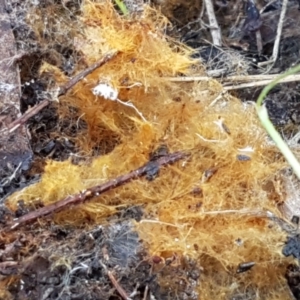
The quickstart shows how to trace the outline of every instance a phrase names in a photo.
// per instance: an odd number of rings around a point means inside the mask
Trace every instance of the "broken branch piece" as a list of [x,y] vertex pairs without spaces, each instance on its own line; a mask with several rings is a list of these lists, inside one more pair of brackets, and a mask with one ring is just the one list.
[[[62,96],[77,83],[95,70],[103,65],[113,58],[117,53],[117,51],[115,51],[105,55],[103,58],[93,64],[92,65],[75,76],[64,85],[60,87],[58,92],[58,96]],[[51,100],[49,100],[45,99],[38,104],[26,111],[22,116],[18,118],[7,126],[6,131],[7,129],[9,134],[13,132],[22,125],[28,121],[31,117],[35,115],[44,108],[50,104]]]
[[74,195],[69,196],[55,203],[49,205],[28,213],[21,217],[17,219],[11,224],[10,229],[14,229],[18,227],[22,224],[33,221],[41,217],[44,217],[51,214],[56,213],[71,205],[77,205],[95,196],[98,196],[103,193],[107,191],[122,185],[131,180],[145,175],[152,170],[154,163],[158,167],[173,163],[187,156],[187,154],[182,152],[174,152],[176,153],[169,154],[159,158],[157,160],[148,162],[143,166],[124,175],[122,175],[103,184],[92,187],[82,191]]

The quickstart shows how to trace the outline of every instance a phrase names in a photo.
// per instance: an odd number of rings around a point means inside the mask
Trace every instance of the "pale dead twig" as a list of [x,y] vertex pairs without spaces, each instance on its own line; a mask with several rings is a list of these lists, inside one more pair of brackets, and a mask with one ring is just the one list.
[[147,298],[148,293],[149,289],[149,287],[147,284],[144,291],[143,300],[146,300]]
[[204,14],[205,8],[205,3],[202,3],[202,6],[201,11],[199,17],[200,21],[202,19]]
[[205,215],[211,215],[228,214],[237,214],[248,215],[263,216],[267,216],[267,213],[264,211],[260,209],[256,209],[244,208],[245,209],[235,210],[229,210],[211,211],[203,212],[200,214]]
[[[278,74],[260,74],[258,75],[248,75],[244,76],[240,75],[226,76],[228,77],[218,78],[217,80],[223,83],[240,82],[249,82],[267,80],[271,80],[271,81],[275,79],[280,75]],[[191,76],[187,77],[167,77],[163,78],[166,79],[172,82],[180,82],[207,81],[212,80],[212,78],[208,76]],[[295,74],[297,75],[292,75],[285,77],[288,78],[290,82],[291,81],[298,81],[300,76],[300,74]]]
[[261,9],[260,10],[260,14],[262,14],[266,9],[268,7],[276,2],[277,2],[277,0],[273,0],[269,2]]
[[[233,90],[245,88],[261,86],[265,86],[278,77],[278,74],[267,75],[265,74],[258,75],[236,76],[230,76],[222,78],[217,79],[224,85],[223,89],[227,91],[229,90]],[[192,76],[190,77],[166,77],[165,79],[169,80],[172,82],[187,82],[208,81],[213,79],[207,76]],[[292,82],[300,81],[300,74],[296,74],[294,75],[290,75],[279,81],[279,83]],[[238,82],[242,82],[240,84],[225,86],[227,84],[237,83]]]
[[281,37],[282,33],[284,19],[286,14],[288,0],[283,0],[282,5],[281,12],[277,28],[276,38],[274,43],[272,56],[270,60],[265,62],[259,63],[258,65],[259,67],[264,66],[270,64],[269,70],[272,68],[278,57],[279,47]]
[[220,46],[222,45],[220,28],[216,19],[214,8],[213,4],[211,0],[204,0],[205,5],[206,7],[206,11],[208,16],[211,34],[212,36],[213,44],[216,46]]
[[[225,91],[226,90],[235,90],[239,89],[252,87],[265,86],[274,80],[261,80],[261,81],[246,83],[238,85],[226,86],[223,87]],[[297,76],[295,75],[289,78],[285,78],[279,81],[278,83],[282,83],[291,82],[300,81],[300,74]],[[292,78],[293,77],[295,78]]]
[[129,295],[129,298],[134,298],[135,296],[140,294],[139,290],[138,292],[139,284],[140,283],[137,283],[135,288],[133,292]]
[[[280,74],[260,74],[258,75],[253,75],[241,76],[235,75],[237,76],[231,76],[221,79],[222,80],[228,82],[246,82],[263,81],[267,80],[272,81],[276,79]],[[300,74],[294,74],[296,75],[291,75],[286,77],[287,80],[290,81],[298,81],[300,78]]]

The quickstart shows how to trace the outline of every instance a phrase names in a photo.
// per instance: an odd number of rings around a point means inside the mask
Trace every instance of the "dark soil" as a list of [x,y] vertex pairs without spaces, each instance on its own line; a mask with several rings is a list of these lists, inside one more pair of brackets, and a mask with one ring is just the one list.
[[[121,299],[112,285],[111,275],[131,298],[129,299],[144,299],[144,295],[151,294],[154,299],[197,299],[197,295],[193,291],[193,287],[201,274],[195,262],[189,260],[181,261],[177,267],[172,264],[177,259],[175,255],[165,262],[159,257],[150,257],[146,250],[144,245],[128,220],[135,218],[140,219],[142,211],[139,207],[131,207],[123,211],[106,225],[93,227],[86,229],[62,227],[45,222],[42,223],[43,230],[41,231],[41,225],[29,225],[9,235],[9,242],[5,233],[1,236],[0,276],[5,277],[12,275],[19,275],[20,280],[10,285],[6,299]],[[1,219],[4,224],[11,219],[12,215],[6,208],[2,207],[1,214]],[[23,206],[23,212],[19,211],[17,215],[28,212]],[[22,260],[22,264],[16,263]],[[172,282],[171,286],[167,282]]]

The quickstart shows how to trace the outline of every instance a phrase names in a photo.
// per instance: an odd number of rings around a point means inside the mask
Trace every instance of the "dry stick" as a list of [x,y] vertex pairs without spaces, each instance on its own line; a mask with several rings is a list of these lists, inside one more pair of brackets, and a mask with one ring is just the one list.
[[149,288],[149,287],[147,284],[145,287],[143,298],[142,300],[147,300],[147,296]]
[[6,129],[8,133],[12,133],[13,132],[22,125],[29,119],[35,115],[44,108],[50,104],[50,101],[48,100],[43,100],[43,101],[36,105],[30,108],[21,116],[11,123],[10,123]]
[[100,67],[106,63],[114,57],[118,52],[119,51],[114,51],[105,55],[103,58],[92,65],[85,70],[81,72],[75,76],[71,80],[61,87],[60,88],[58,96],[60,96],[64,94],[70,89],[77,83],[92,72],[96,69]]
[[[114,57],[117,53],[117,51],[106,54],[101,60],[100,60],[93,64],[92,65],[75,76],[69,81],[64,85],[60,87],[58,92],[58,96],[62,96],[77,83],[96,69],[100,67],[106,63]],[[6,130],[8,130],[8,133],[12,133],[14,131],[22,125],[29,119],[51,103],[51,100],[43,100],[38,104],[31,108],[26,111],[21,117],[16,119],[16,120],[9,124]]]
[[[260,81],[254,82],[239,84],[241,85],[223,86],[223,89],[227,91],[229,90],[233,90],[245,88],[261,86],[267,86],[273,80],[264,80]],[[277,83],[281,83],[290,82],[300,81],[300,76],[293,76],[297,78],[292,78],[292,76],[289,78],[284,78]]]
[[[224,83],[235,82],[250,82],[264,80],[269,80],[271,81],[277,78],[280,74],[276,74],[272,75],[268,74],[262,74],[258,75],[249,75],[243,76],[239,75],[235,76],[231,76],[220,78],[215,79],[219,81],[221,81],[224,85]],[[212,78],[208,76],[190,76],[186,77],[165,77],[163,78],[172,82],[184,82],[203,81],[207,81],[212,80]],[[295,75],[290,75],[285,78],[287,78],[292,81],[293,80],[297,81],[300,77],[300,73]]]
[[261,9],[260,8],[260,12],[259,10],[260,14],[264,13],[264,12],[266,9],[268,7],[276,2],[277,2],[277,0],[273,0],[269,2]]
[[103,184],[92,187],[82,191],[74,195],[69,196],[57,202],[41,208],[31,212],[19,218],[14,220],[13,224],[10,225],[10,229],[13,229],[25,223],[34,221],[40,217],[44,217],[51,214],[56,213],[71,205],[77,205],[95,196],[98,196],[103,193],[107,191],[122,185],[135,178],[140,177],[155,169],[165,165],[173,163],[187,156],[187,154],[180,152],[176,152],[157,159],[157,160],[148,162],[143,166],[124,175],[122,175]]
[[221,35],[220,28],[217,21],[215,16],[213,4],[211,0],[204,0],[208,17],[209,19],[210,29],[213,41],[213,44],[216,46],[221,46],[222,44],[221,39]]
[[[227,83],[238,82],[248,82],[236,85],[224,86],[224,90],[231,90],[252,87],[261,86],[266,85],[278,77],[278,73],[273,75],[259,75],[237,76],[232,76],[221,78],[215,79],[220,81],[223,85]],[[192,77],[166,77],[164,78],[173,82],[183,82],[204,81],[208,81],[213,79],[207,76],[194,76]],[[300,73],[295,75],[290,75],[279,81],[279,83],[300,81]]]
[[131,300],[128,296],[124,289],[121,287],[115,278],[112,272],[108,270],[107,266],[100,260],[100,263],[101,265],[104,269],[107,274],[113,285],[120,295],[124,300]]
[[[263,74],[261,74],[259,75],[236,76],[232,76],[226,77],[220,79],[223,83],[226,82],[250,82],[263,81],[267,80],[271,81],[278,78],[277,77],[281,74],[267,74],[269,75]],[[285,77],[286,80],[287,78],[287,81],[299,81],[300,79],[300,74],[296,74],[294,75],[290,75]]]
[[279,46],[282,32],[283,24],[286,13],[288,0],[283,0],[282,5],[281,13],[280,16],[277,28],[276,38],[274,43],[272,56],[271,59],[271,60],[264,62],[258,64],[259,67],[270,64],[270,63],[272,64],[270,68],[269,66],[269,70],[272,68],[277,59],[279,50]]
[[129,298],[127,294],[123,288],[122,288],[113,275],[113,273],[111,271],[107,270],[107,274],[113,285],[124,300],[131,300],[131,298]]

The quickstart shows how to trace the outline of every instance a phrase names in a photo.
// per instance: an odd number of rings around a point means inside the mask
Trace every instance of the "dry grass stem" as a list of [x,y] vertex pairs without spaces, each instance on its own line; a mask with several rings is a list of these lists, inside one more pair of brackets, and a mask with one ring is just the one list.
[[[226,86],[224,86],[224,89],[228,91],[229,90],[233,90],[247,88],[252,87],[265,86],[272,82],[274,80],[270,80],[270,79],[268,80],[263,80],[255,82],[246,83],[238,85]],[[279,81],[279,83],[283,83],[290,82],[300,81],[300,75],[293,75],[295,76],[287,77]]]
[[272,68],[278,57],[279,50],[279,46],[282,33],[284,19],[286,14],[288,0],[283,0],[282,5],[281,13],[280,16],[277,28],[276,38],[274,43],[272,56],[270,60],[262,63],[258,64],[260,68],[261,67],[270,64],[271,64],[271,67],[269,67],[269,71]]
[[210,30],[212,36],[213,44],[216,46],[221,46],[222,44],[220,28],[217,21],[214,10],[214,8],[213,4],[211,0],[207,0],[203,1],[205,2],[206,9],[209,20]]
[[[259,74],[261,75],[234,76],[230,76],[218,79],[224,86],[224,90],[228,91],[229,90],[233,90],[245,88],[261,86],[265,86],[278,77],[278,74],[270,75]],[[169,77],[165,78],[173,82],[183,82],[204,81],[208,81],[212,79],[207,76],[191,76],[189,77]],[[291,75],[286,77],[279,81],[279,83],[293,82],[300,81],[300,74]],[[226,86],[224,85],[232,83],[235,82],[247,82],[242,84]]]

